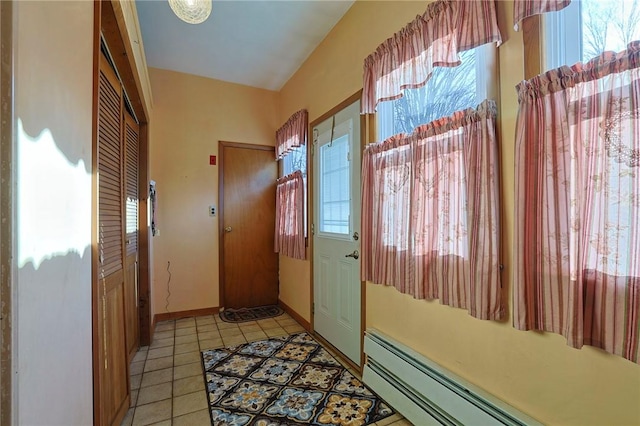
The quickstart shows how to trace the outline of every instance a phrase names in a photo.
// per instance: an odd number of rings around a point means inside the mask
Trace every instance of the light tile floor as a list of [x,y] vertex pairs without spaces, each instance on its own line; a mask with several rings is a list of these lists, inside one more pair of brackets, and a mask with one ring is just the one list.
[[[141,348],[135,356],[130,367],[131,381],[131,406],[122,422],[122,426],[156,425],[171,426],[210,426],[207,400],[200,356],[200,351],[210,349],[246,343],[252,341],[304,331],[303,327],[286,313],[279,317],[237,324],[223,322],[218,315],[211,315],[160,322],[156,326],[154,337],[150,346]],[[412,424],[397,414],[375,424],[377,426],[397,426]],[[360,375],[345,364],[354,375]]]

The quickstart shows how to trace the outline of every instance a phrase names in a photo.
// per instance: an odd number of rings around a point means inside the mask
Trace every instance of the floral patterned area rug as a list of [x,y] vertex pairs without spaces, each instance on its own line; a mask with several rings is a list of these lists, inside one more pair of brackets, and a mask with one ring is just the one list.
[[323,425],[337,425],[352,426],[369,425],[394,414],[393,410],[349,372],[325,349],[306,332],[244,344],[232,347],[202,351],[202,359],[210,409],[212,425],[258,425],[262,426]]

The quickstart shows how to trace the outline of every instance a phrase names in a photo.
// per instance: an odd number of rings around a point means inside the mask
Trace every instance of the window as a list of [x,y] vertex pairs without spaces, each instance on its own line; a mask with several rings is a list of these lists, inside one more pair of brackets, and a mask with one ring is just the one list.
[[306,149],[308,125],[308,114],[306,110],[300,110],[291,116],[287,122],[276,132],[276,142],[275,149],[276,159],[280,161],[280,177],[276,183],[276,199],[275,252],[298,259],[306,259],[305,240],[307,223],[306,214],[306,185],[307,153]]
[[302,145],[302,146],[291,149],[291,151],[285,155],[282,160],[281,167],[281,172],[280,177],[285,176],[299,170],[301,171],[306,182],[307,170],[307,152],[306,145]]
[[350,231],[350,202],[351,198],[350,185],[344,183],[351,182],[350,177],[349,145],[350,135],[346,134],[320,147],[320,162],[319,173],[322,191],[319,195],[320,210],[319,232],[348,235]]
[[441,117],[447,117],[458,111],[476,107],[481,102],[488,97],[488,88],[490,84],[486,78],[477,78],[482,75],[491,74],[490,66],[493,55],[494,46],[487,44],[471,50],[460,53],[461,64],[456,67],[435,67],[431,77],[423,87],[412,89],[405,89],[402,97],[396,100],[380,102],[378,106],[377,120],[378,126],[378,140],[384,140],[393,135],[403,133],[410,134],[420,125],[429,123]]
[[619,52],[625,49],[631,41],[640,39],[640,0],[573,0],[569,6],[558,12],[544,14],[543,18],[544,40],[543,71],[581,62],[587,62],[605,51]]
[[293,148],[282,158],[280,169],[280,178],[291,174],[296,171],[300,170],[303,178],[303,198],[304,236],[306,239],[307,235],[307,149],[306,145],[301,145],[301,146]]

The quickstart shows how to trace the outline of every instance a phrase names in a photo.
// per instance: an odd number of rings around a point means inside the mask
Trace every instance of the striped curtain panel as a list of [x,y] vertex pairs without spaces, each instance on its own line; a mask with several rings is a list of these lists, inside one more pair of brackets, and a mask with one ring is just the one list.
[[361,108],[362,113],[374,113],[379,102],[401,98],[404,88],[418,88],[424,86],[430,77],[434,66],[456,66],[460,64],[458,53],[491,42],[501,43],[501,36],[498,28],[494,0],[438,0],[429,4],[424,14],[418,17],[379,46],[364,62],[363,90]]
[[584,344],[598,347],[637,363],[640,343],[640,42],[634,42],[620,54],[606,53],[588,63],[553,70],[518,85],[519,107],[517,122],[517,192],[516,267],[514,289],[514,326],[521,330],[540,330],[563,334],[570,346],[581,348]]
[[308,114],[307,110],[300,110],[292,115],[282,127],[276,131],[276,138],[275,153],[277,161],[281,159],[294,148],[307,144],[308,126]]
[[524,18],[538,14],[549,12],[562,10],[570,4],[572,0],[514,0],[514,10],[513,15],[514,27],[517,32],[519,29],[519,24]]
[[470,109],[419,127],[410,135],[398,135],[379,143],[368,145],[363,154],[362,189],[362,279],[391,286],[418,299],[439,299],[442,304],[467,309],[472,316],[482,319],[500,319],[504,316],[499,271],[499,230],[497,141],[495,133],[496,107],[494,101],[485,101],[476,110]]
[[276,195],[276,217],[275,240],[275,252],[290,257],[305,260],[305,254],[304,211],[304,183],[302,173],[298,170],[291,174],[283,177],[277,180]]

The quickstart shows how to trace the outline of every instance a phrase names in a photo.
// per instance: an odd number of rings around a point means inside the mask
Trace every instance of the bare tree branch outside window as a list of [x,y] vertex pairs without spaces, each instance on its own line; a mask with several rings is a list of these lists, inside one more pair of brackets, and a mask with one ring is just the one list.
[[476,95],[476,75],[475,50],[464,52],[460,55],[462,64],[456,67],[435,67],[430,80],[423,87],[415,89],[406,89],[403,93],[403,98],[393,101],[394,133],[410,133],[418,126],[452,114],[457,111],[476,106],[477,102]]
[[585,62],[599,55],[605,51],[611,51],[618,52],[624,50],[631,41],[640,39],[640,0],[581,0],[582,22],[582,38],[583,54],[582,61]]

